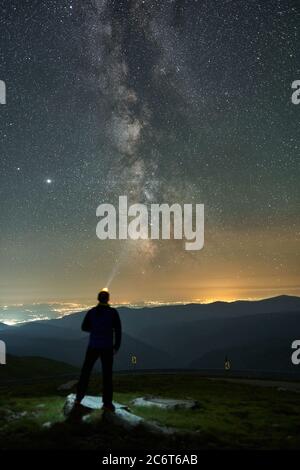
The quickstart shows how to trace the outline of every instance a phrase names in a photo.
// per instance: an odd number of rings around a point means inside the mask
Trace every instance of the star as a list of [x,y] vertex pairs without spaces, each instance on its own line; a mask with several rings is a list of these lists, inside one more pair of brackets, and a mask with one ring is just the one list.
[[49,185],[53,183],[53,180],[50,178],[48,178],[45,180],[46,184],[50,184]]

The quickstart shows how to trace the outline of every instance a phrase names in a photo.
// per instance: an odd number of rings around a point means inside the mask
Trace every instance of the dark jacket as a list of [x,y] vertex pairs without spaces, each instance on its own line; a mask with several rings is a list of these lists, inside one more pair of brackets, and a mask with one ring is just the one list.
[[100,303],[87,312],[82,324],[82,330],[90,333],[89,347],[94,348],[115,348],[116,351],[120,348],[122,332],[121,327],[121,322],[117,310],[111,307],[107,304],[100,304]]

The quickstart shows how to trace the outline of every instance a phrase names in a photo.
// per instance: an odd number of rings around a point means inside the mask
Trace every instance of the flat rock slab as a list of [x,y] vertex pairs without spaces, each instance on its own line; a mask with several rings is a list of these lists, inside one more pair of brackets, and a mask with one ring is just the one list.
[[[169,434],[174,432],[174,429],[167,428],[146,420],[145,419],[130,412],[127,407],[118,403],[114,402],[115,408],[115,412],[103,411],[103,419],[113,424],[121,426],[129,430],[141,426],[150,432]],[[82,407],[80,413],[80,419],[86,420],[87,415],[96,410],[101,410],[103,405],[101,397],[89,396],[85,396],[81,403]],[[71,417],[73,412],[73,408],[76,396],[75,394],[69,394],[66,399],[63,410],[64,414],[67,418]]]
[[171,409],[175,410],[180,409],[195,409],[199,407],[198,402],[193,400],[175,399],[169,399],[153,397],[141,397],[134,399],[131,403],[136,406],[151,407],[157,407],[163,409]]
[[[91,396],[86,395],[84,398],[81,402],[82,409],[83,411],[85,410],[90,412],[94,410],[101,410],[103,405],[103,403],[101,397]],[[76,396],[75,394],[69,394],[66,399],[66,400],[63,411],[66,416],[69,415],[74,405],[75,400]],[[115,407],[117,412],[119,409],[126,408],[122,405],[114,402]]]

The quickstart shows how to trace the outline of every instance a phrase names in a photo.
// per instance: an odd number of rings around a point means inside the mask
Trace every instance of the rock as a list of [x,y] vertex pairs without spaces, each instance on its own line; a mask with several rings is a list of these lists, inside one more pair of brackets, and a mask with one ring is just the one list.
[[[141,426],[149,432],[169,434],[176,432],[175,430],[161,426],[155,423],[146,421],[145,419],[130,412],[127,407],[121,404],[114,402],[115,408],[115,412],[103,411],[102,418],[103,419],[115,425],[120,426],[128,430]],[[67,396],[63,411],[65,416],[71,417],[74,412],[80,419],[86,422],[87,418],[83,416],[94,411],[102,409],[102,401],[100,397],[89,396],[85,396],[81,403],[81,405],[78,409],[74,409],[75,394],[71,394]]]
[[150,407],[154,406],[163,409],[195,409],[199,407],[199,403],[197,401],[184,399],[183,400],[175,399],[169,399],[153,397],[140,397],[133,400],[132,404],[136,406]]
[[136,415],[129,412],[124,408],[116,408],[116,411],[113,413],[108,411],[104,411],[103,415],[103,419],[112,423],[116,425],[119,425],[129,430],[138,426],[144,422],[144,419]]
[[151,421],[148,421],[143,418],[128,411],[124,408],[118,408],[115,413],[107,412],[103,413],[103,419],[104,419],[111,423],[122,427],[129,431],[138,427],[142,428],[147,431],[151,433],[158,434],[173,434],[177,432],[177,430],[170,428],[165,427]]
[[63,413],[67,418],[71,413],[72,411],[74,406],[75,398],[76,396],[73,394],[67,395],[65,403],[63,407]]
[[[91,396],[86,395],[84,398],[81,402],[81,406],[80,407],[82,411],[86,410],[86,412],[90,412],[94,410],[101,410],[103,405],[101,397]],[[67,396],[66,401],[64,405],[63,410],[65,416],[68,416],[73,409],[76,396],[75,394],[71,394]],[[116,410],[120,408],[125,408],[122,404],[114,403]]]
[[44,423],[43,423],[42,427],[48,429],[52,426],[52,423],[50,422],[46,422]]

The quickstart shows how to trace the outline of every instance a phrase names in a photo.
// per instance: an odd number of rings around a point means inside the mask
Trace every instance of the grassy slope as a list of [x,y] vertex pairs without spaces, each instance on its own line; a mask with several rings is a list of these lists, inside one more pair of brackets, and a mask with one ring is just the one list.
[[16,380],[27,379],[25,380],[48,377],[54,375],[72,374],[78,372],[77,368],[65,363],[40,357],[22,357],[7,355],[7,364],[0,366],[0,381],[11,380]]
[[[131,408],[136,413],[166,425],[194,431],[194,437],[183,436],[170,439],[147,435],[141,431],[126,433],[115,427],[102,421],[100,413],[96,413],[90,423],[70,423],[66,422],[61,411],[64,401],[64,394],[57,391],[57,385],[61,384],[61,380],[31,385],[16,386],[0,390],[0,448],[58,448],[69,449],[142,448],[164,449],[227,448],[300,448],[300,395],[292,392],[284,392],[273,389],[204,379],[194,375],[159,375],[125,376],[120,375],[115,377],[115,400],[124,403],[129,403],[132,398],[149,394],[163,397],[188,398],[196,399],[202,404],[198,411],[164,411],[155,409]],[[99,380],[93,379],[88,393],[99,393],[100,387]],[[55,423],[50,429],[42,426],[48,422]]]

